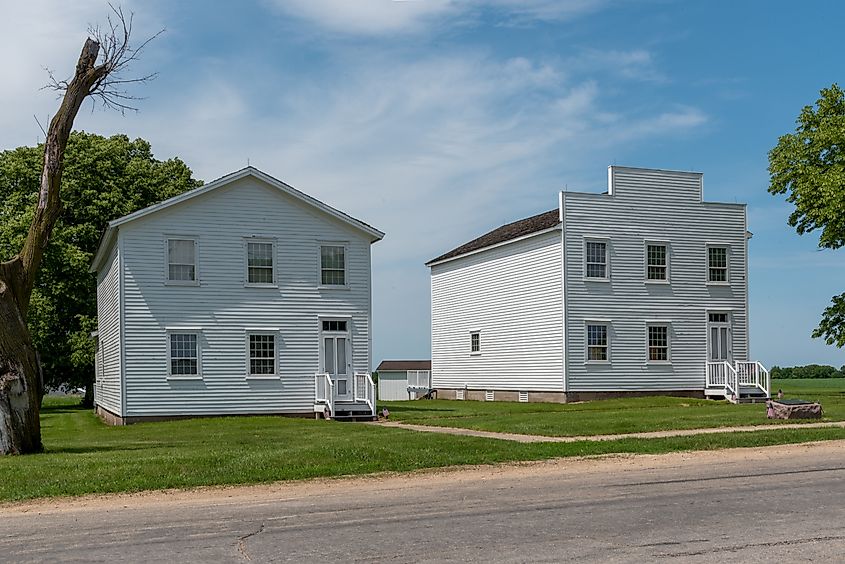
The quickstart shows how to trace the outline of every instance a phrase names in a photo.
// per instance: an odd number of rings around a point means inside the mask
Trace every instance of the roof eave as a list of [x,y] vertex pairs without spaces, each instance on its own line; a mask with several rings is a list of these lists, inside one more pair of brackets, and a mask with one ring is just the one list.
[[470,256],[492,249],[518,242],[529,238],[549,233],[549,232],[558,231],[562,228],[559,223],[558,225],[527,234],[508,240],[499,242],[454,256],[441,259],[434,259],[425,263],[425,266],[430,267],[442,264]]

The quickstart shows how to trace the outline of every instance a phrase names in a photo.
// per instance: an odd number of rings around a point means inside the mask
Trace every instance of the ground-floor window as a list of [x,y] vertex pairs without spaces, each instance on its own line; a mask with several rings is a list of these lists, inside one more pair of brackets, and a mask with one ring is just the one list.
[[169,335],[169,375],[174,377],[199,376],[199,358],[198,333],[193,333],[171,332]]
[[272,376],[276,374],[276,338],[275,334],[270,333],[248,334],[249,362],[249,376]]
[[593,323],[586,323],[586,358],[587,362],[607,362],[609,358],[608,350],[609,346],[608,335],[608,328],[607,324]]
[[648,362],[669,362],[669,336],[668,325],[662,324],[651,324],[647,326],[648,352]]

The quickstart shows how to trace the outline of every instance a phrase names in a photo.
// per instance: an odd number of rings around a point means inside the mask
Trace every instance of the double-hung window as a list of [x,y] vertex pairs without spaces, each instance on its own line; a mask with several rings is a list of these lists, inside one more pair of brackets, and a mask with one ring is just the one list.
[[668,282],[669,277],[668,266],[668,248],[666,244],[658,243],[646,243],[646,277],[647,281],[656,282]]
[[586,324],[586,362],[609,362],[609,357],[608,325],[604,323],[593,323],[591,322]]
[[343,286],[347,285],[346,268],[345,246],[341,245],[331,245],[325,244],[320,246],[320,284],[323,286]]
[[648,362],[653,362],[658,363],[665,362],[669,362],[669,329],[667,324],[649,324],[647,327],[648,351]]
[[257,377],[272,377],[276,375],[277,359],[276,334],[269,332],[264,332],[260,333],[248,333],[248,376]]
[[197,332],[174,332],[168,333],[169,361],[169,376],[175,378],[200,378],[199,336]]
[[470,354],[481,354],[481,338],[480,331],[470,331]]
[[708,263],[708,277],[707,279],[709,283],[726,283],[729,281],[728,274],[728,247],[722,246],[711,245],[707,247]]
[[585,251],[585,277],[589,279],[604,280],[608,280],[608,246],[607,241],[597,240],[588,240],[585,240],[584,253]]
[[273,241],[251,240],[246,241],[247,279],[248,285],[275,285],[274,258],[274,245]]
[[197,243],[196,239],[188,238],[167,238],[167,282],[177,284],[196,284],[197,280]]

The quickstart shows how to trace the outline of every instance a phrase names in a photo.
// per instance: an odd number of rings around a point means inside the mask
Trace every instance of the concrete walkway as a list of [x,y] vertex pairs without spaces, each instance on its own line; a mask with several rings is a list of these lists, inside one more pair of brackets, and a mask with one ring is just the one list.
[[751,432],[781,429],[845,428],[845,421],[768,425],[757,425],[658,431],[621,434],[612,434],[581,436],[546,436],[496,432],[450,427],[429,426],[386,421],[371,424],[417,431],[489,438],[526,443],[549,442],[609,441],[629,438],[640,439],[647,439],[738,432]]

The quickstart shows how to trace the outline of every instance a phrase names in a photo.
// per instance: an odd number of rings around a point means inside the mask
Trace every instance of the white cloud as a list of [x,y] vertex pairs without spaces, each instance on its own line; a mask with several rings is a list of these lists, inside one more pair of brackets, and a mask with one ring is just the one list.
[[447,20],[454,24],[456,20],[470,21],[486,11],[494,13],[503,23],[518,24],[539,20],[554,21],[566,20],[594,11],[607,4],[608,0],[354,0],[268,0],[282,13],[310,22],[330,31],[356,35],[388,35],[417,32]]

